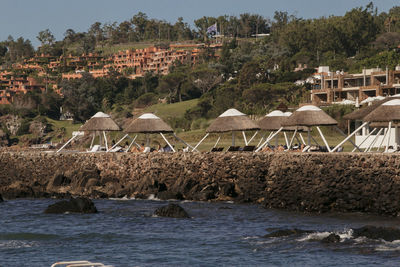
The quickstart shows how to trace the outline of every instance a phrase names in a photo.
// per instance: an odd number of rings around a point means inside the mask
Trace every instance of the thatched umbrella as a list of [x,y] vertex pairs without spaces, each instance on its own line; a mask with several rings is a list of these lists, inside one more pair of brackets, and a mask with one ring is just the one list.
[[[232,132],[232,146],[235,146],[235,131],[242,131],[246,146],[248,143],[244,131],[258,130],[261,128],[245,114],[233,108],[227,110],[214,120],[211,124],[206,130],[206,134],[195,147],[196,149],[200,145],[203,140],[211,133],[217,133]],[[217,145],[220,138],[218,138],[217,142],[214,147]]]
[[150,143],[149,134],[159,133],[171,149],[171,150],[175,152],[175,150],[171,144],[167,140],[163,133],[173,133],[173,129],[159,117],[151,113],[145,113],[140,116],[132,121],[124,130],[124,132],[129,133],[141,133],[146,134],[146,146],[149,147]]
[[172,133],[173,129],[166,123],[160,118],[155,115],[151,113],[145,113],[140,116],[136,119],[132,121],[124,131],[128,133],[147,133],[145,134],[154,133]]
[[[92,141],[90,146],[92,149],[94,139],[97,132],[103,132],[104,140],[106,149],[108,152],[108,144],[105,132],[108,131],[120,131],[121,129],[109,115],[102,112],[97,112],[96,114],[92,116],[89,120],[85,122],[85,124],[80,127],[79,131],[86,131],[93,132],[93,136]],[[65,144],[56,152],[59,152],[78,135],[75,135]],[[100,144],[101,146],[101,134],[99,134]]]
[[329,126],[336,125],[339,123],[327,114],[321,109],[315,106],[311,105],[306,105],[298,109],[290,116],[287,119],[283,124],[285,126],[304,126],[308,127],[317,126]]
[[[282,131],[284,134],[285,140],[288,147],[289,148],[290,148],[295,136],[298,130],[299,131],[303,131],[307,128],[301,126],[297,127],[298,126],[288,126],[284,127],[283,124],[292,113],[290,112],[283,112],[279,110],[274,110],[266,115],[261,119],[258,122],[259,127],[260,125],[261,130],[270,131],[271,131],[270,135],[267,139],[267,140],[271,140],[271,136],[274,132],[275,131]],[[289,142],[287,137],[286,132],[292,132],[294,131],[295,132],[290,142]],[[261,139],[259,143],[259,145],[260,145],[265,136],[265,134]],[[278,136],[277,134],[275,135],[276,139],[276,143],[278,142],[277,138]]]
[[109,115],[102,112],[98,112],[87,121],[85,123],[80,129],[82,131],[117,131],[121,130],[120,128],[113,120]]
[[218,133],[235,131],[239,131],[258,130],[261,128],[245,114],[237,110],[232,108],[227,110],[214,120],[212,124],[207,128],[206,133]]
[[[370,103],[370,105],[361,108],[343,116],[348,122],[348,128],[350,129],[350,120],[360,121],[364,122],[360,125],[364,127],[368,124],[371,129],[367,135],[358,145],[360,146],[365,143],[369,144],[365,150],[365,151],[369,151],[377,140],[374,139],[378,139],[383,129],[381,128],[386,128],[388,122],[369,122],[364,120],[364,118],[383,104],[394,99],[400,99],[400,95],[395,95],[386,98],[382,100],[375,101]],[[375,134],[375,138],[372,138],[372,142],[368,142],[366,141],[370,140],[371,141],[370,136],[375,133],[379,128],[378,134]],[[359,127],[358,129],[353,132],[353,134],[357,133],[363,127]]]
[[308,135],[308,145],[311,146],[311,139],[310,128],[315,125],[320,134],[322,139],[324,142],[328,150],[330,151],[329,146],[323,134],[319,127],[320,126],[331,126],[339,124],[335,120],[318,107],[311,105],[306,105],[299,108],[290,116],[287,119],[283,124],[283,126],[303,126],[307,127]]
[[370,112],[367,116],[364,117],[364,121],[372,123],[377,123],[379,126],[383,123],[388,123],[388,129],[385,134],[382,140],[381,146],[386,136],[388,136],[387,141],[386,151],[387,151],[390,143],[390,139],[392,124],[396,125],[395,126],[395,138],[396,150],[399,143],[398,126],[400,123],[400,99],[392,99],[382,104],[374,110]]

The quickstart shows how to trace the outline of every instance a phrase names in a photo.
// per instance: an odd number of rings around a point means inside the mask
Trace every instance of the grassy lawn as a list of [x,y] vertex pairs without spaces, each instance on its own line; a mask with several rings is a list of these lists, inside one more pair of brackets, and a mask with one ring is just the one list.
[[[61,128],[65,128],[66,132],[65,136],[66,138],[70,138],[72,136],[72,132],[78,130],[82,124],[75,124],[71,121],[63,121],[55,120],[48,118],[47,117],[47,121],[51,124],[53,125],[53,130],[56,131],[56,130]],[[55,141],[53,142],[61,141],[59,140],[55,139],[51,141]]]
[[186,110],[187,110],[196,106],[198,102],[198,99],[191,99],[193,100],[184,101],[176,103],[170,104],[165,104],[167,103],[153,105],[149,107],[144,110],[146,112],[151,112],[163,119],[166,120],[169,118],[177,117],[181,117],[185,114]]

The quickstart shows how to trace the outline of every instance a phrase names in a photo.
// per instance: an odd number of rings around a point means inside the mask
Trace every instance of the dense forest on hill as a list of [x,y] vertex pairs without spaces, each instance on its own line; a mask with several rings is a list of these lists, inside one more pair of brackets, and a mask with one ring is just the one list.
[[[64,97],[58,100],[56,96],[37,97],[34,93],[23,96],[16,104],[29,103],[34,115],[41,114],[58,116],[56,109],[51,103],[55,103],[74,114],[75,120],[84,121],[97,111],[101,110],[123,116],[129,116],[133,109],[164,101],[172,103],[196,98],[200,98],[197,106],[187,111],[185,118],[177,118],[172,122],[173,126],[188,129],[191,121],[201,118],[213,118],[228,108],[235,107],[249,114],[263,114],[281,102],[294,106],[307,99],[309,91],[307,84],[301,86],[295,85],[295,81],[306,78],[315,71],[315,67],[325,65],[334,70],[357,72],[366,67],[386,67],[393,68],[400,63],[400,6],[393,7],[388,13],[380,12],[371,3],[366,6],[352,9],[342,16],[321,17],[313,19],[305,19],[283,12],[277,11],[272,19],[255,14],[243,14],[236,16],[204,17],[194,20],[194,29],[180,18],[174,23],[148,18],[146,14],[140,12],[128,20],[118,23],[93,23],[86,32],[76,32],[72,29],[66,30],[63,40],[56,40],[48,29],[39,32],[37,37],[42,45],[35,51],[30,42],[22,37],[15,40],[11,37],[0,43],[0,62],[5,69],[12,64],[37,53],[46,53],[55,56],[93,52],[102,53],[108,47],[118,45],[145,42],[167,47],[170,43],[179,42],[205,43],[206,47],[199,63],[193,66],[177,62],[171,69],[168,75],[162,76],[156,73],[149,73],[132,81],[119,72],[113,72],[106,78],[94,78],[88,74],[83,75],[83,79],[71,81],[59,81]],[[207,45],[215,42],[214,38],[207,34],[207,28],[217,22],[218,33],[224,36],[222,49],[214,56],[215,51],[210,49]],[[300,64],[307,67],[300,71],[293,71]],[[266,34],[270,35],[256,38],[256,34]],[[18,110],[17,105],[6,110]]]

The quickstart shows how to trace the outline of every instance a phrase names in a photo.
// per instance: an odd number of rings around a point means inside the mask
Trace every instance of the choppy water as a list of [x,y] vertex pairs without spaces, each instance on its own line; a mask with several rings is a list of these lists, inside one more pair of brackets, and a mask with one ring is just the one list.
[[[254,205],[241,205],[226,203],[181,202],[180,205],[185,208],[193,219],[178,219],[155,217],[151,216],[155,209],[167,203],[162,201],[124,200],[96,200],[95,204],[100,213],[87,215],[73,214],[51,215],[42,213],[47,206],[57,200],[11,200],[0,204],[0,266],[49,266],[56,261],[65,260],[89,260],[117,266],[282,266],[347,266],[352,265],[377,266],[398,266],[400,262],[400,241],[389,242],[368,240],[364,238],[353,239],[350,229],[366,225],[389,226],[399,227],[400,220],[359,214],[338,214],[316,215],[270,210]],[[263,238],[265,234],[275,230],[295,228],[317,230],[317,233],[275,238]],[[341,237],[341,243],[325,244],[318,241],[331,232],[337,232]]]

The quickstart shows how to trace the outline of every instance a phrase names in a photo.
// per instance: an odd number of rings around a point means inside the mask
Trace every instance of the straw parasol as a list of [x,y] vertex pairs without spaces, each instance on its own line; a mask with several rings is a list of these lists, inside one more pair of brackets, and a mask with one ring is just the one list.
[[[248,142],[245,133],[245,131],[255,130],[259,130],[261,128],[253,121],[247,117],[247,115],[233,108],[227,110],[214,120],[211,124],[206,130],[206,134],[197,144],[192,151],[198,147],[210,133],[217,133],[232,132],[232,146],[235,146],[235,131],[242,131],[243,136],[246,146],[249,144],[256,134],[256,132],[252,138],[250,138]],[[217,141],[214,146],[215,149],[221,137],[220,135]]]
[[115,123],[109,115],[102,112],[98,112],[88,120],[80,129],[82,131],[119,131],[120,127]]
[[334,126],[338,124],[336,120],[335,120],[318,107],[311,105],[306,105],[299,108],[290,116],[287,119],[283,124],[283,126],[303,126],[307,127],[308,137],[308,145],[311,146],[311,140],[310,127],[316,126],[317,129],[321,136],[321,137],[329,151],[329,146],[322,132],[318,126]]
[[[292,113],[290,112],[283,112],[279,110],[274,110],[266,115],[258,121],[258,123],[261,129],[267,131],[271,131],[270,136],[266,140],[271,140],[271,136],[275,134],[275,142],[277,147],[278,141],[278,135],[273,133],[275,131],[283,132],[287,147],[290,148],[295,136],[296,136],[297,131],[306,131],[306,127],[300,126],[288,126],[284,127],[283,124]],[[289,141],[286,132],[295,132],[289,143]],[[258,144],[262,144],[261,143],[266,135],[264,134]]]
[[382,142],[387,135],[387,143],[385,152],[387,152],[389,147],[390,141],[390,137],[392,128],[392,124],[395,124],[395,138],[396,150],[399,142],[398,126],[400,122],[400,99],[392,99],[382,104],[374,110],[364,117],[364,121],[372,123],[379,125],[382,125],[382,123],[388,123],[387,130],[384,135]]
[[132,121],[129,125],[124,131],[128,133],[172,133],[173,129],[159,117],[151,113],[145,113],[140,116],[136,119]]
[[266,115],[261,119],[258,121],[258,125],[259,125],[261,130],[272,131],[276,131],[283,127],[283,131],[295,131],[296,129],[299,131],[305,131],[307,127],[302,127],[288,126],[284,127],[283,124],[287,119],[288,117],[292,115],[292,112],[283,112],[279,110],[274,110]]
[[218,133],[236,131],[258,130],[261,128],[243,113],[237,110],[232,108],[227,110],[214,120],[214,122],[207,128],[206,133]]
[[400,121],[400,99],[393,99],[391,100],[386,102],[382,104],[367,115],[364,118],[365,121],[372,122],[390,122],[399,123]]
[[[95,137],[98,132],[103,132],[104,142],[107,151],[109,150],[108,145],[107,138],[105,132],[108,131],[118,131],[121,129],[109,115],[102,112],[98,112],[88,120],[84,125],[80,127],[79,131],[86,131],[93,132],[93,136],[90,148],[92,148]],[[63,149],[73,140],[80,135],[76,134],[78,135],[75,135],[62,146],[57,152],[59,152]],[[100,133],[99,134],[99,143],[100,143],[99,147],[100,147],[102,142],[101,139],[102,138]]]
[[339,123],[331,117],[318,107],[311,105],[307,105],[298,109],[289,117],[287,119],[283,124],[285,126],[304,126],[308,127],[317,126],[327,126],[336,125]]
[[259,125],[261,130],[271,131],[275,131],[281,128],[282,127],[282,123],[287,117],[284,112],[283,112],[279,110],[275,110],[267,114],[261,119],[258,121],[258,125]]
[[[174,133],[173,129],[159,117],[151,113],[145,113],[140,116],[132,121],[123,131],[127,133],[119,142],[123,139],[129,136],[129,133],[141,133],[146,134],[146,146],[149,151],[150,148],[150,134],[159,133],[174,153],[176,151],[163,134],[164,133]],[[137,146],[139,145],[135,142],[136,136],[128,148],[129,150],[131,146],[134,142]],[[176,138],[186,144],[183,140],[181,140],[174,135]]]

